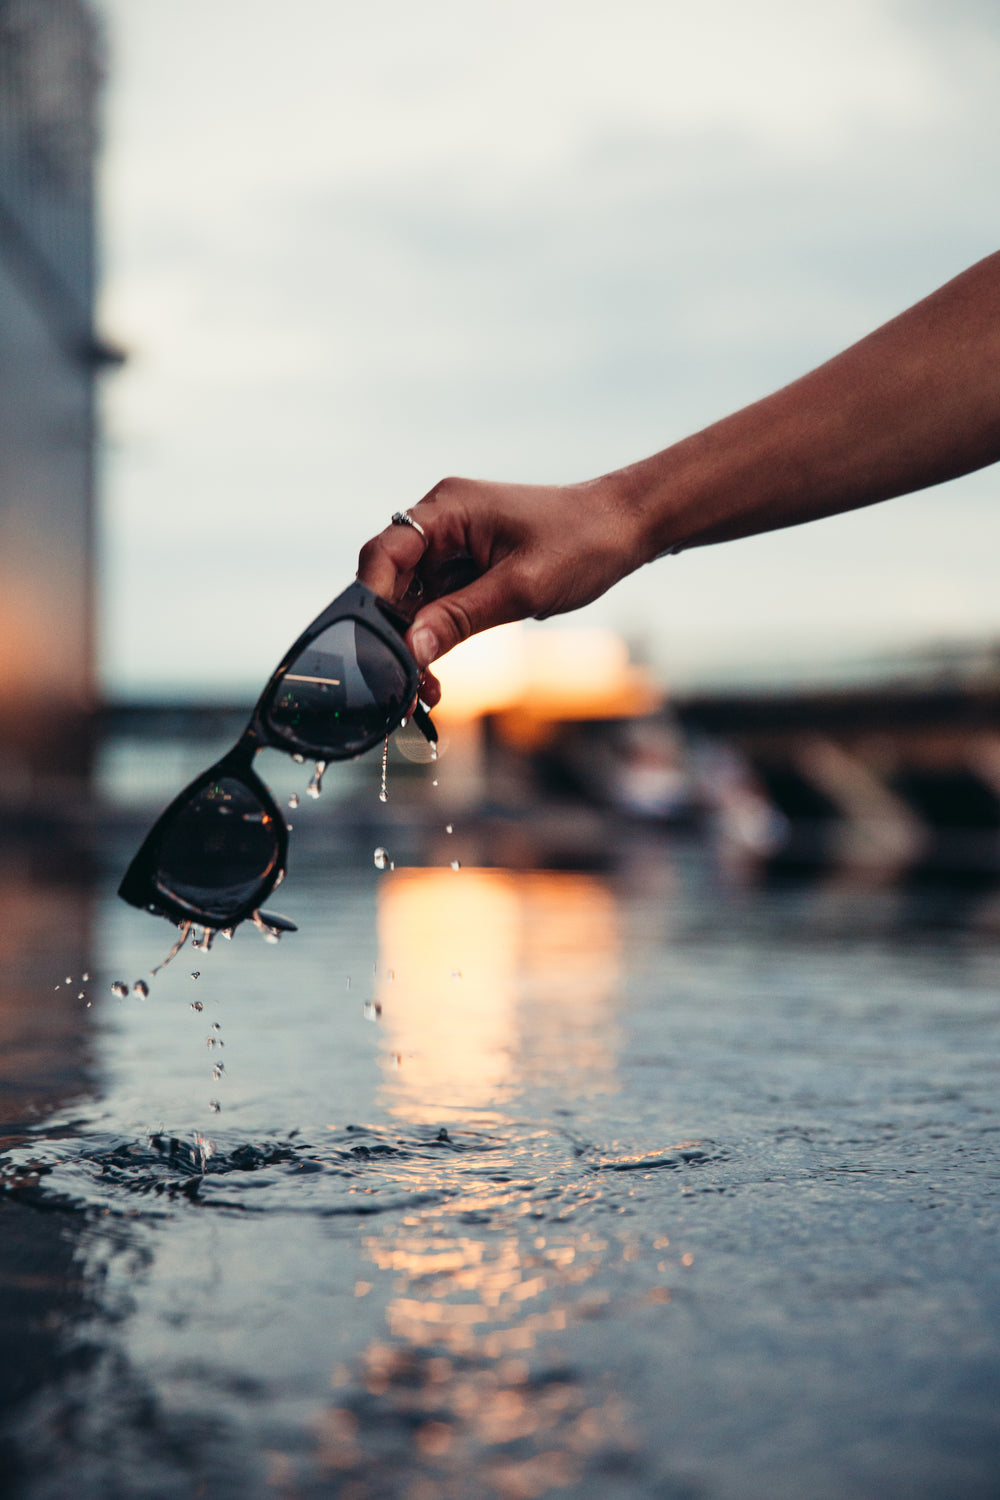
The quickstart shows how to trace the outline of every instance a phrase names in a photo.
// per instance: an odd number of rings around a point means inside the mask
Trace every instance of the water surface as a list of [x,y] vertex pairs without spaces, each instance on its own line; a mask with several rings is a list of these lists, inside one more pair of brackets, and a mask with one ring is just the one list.
[[[722,878],[706,851],[625,842],[600,872],[484,868],[468,858],[459,831],[389,870],[351,852],[300,854],[279,904],[302,928],[273,948],[248,929],[206,955],[185,949],[142,998],[112,996],[112,981],[135,982],[167,951],[171,929],[118,903],[112,874],[72,885],[20,867],[6,876],[5,964],[0,1217],[1,1465],[12,1497],[157,1497],[607,1497],[700,1500],[993,1497],[1000,1491],[1000,1256],[998,1252],[998,922],[989,892],[943,893],[813,885],[741,887]],[[388,827],[379,839],[394,855],[407,841]]]

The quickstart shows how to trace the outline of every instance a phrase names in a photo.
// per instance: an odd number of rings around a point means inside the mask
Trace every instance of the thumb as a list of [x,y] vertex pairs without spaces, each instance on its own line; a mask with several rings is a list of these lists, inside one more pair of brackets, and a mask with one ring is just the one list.
[[505,584],[505,576],[510,570],[504,561],[465,587],[434,600],[423,607],[414,618],[408,637],[410,648],[419,666],[425,668],[470,636],[486,629],[521,618],[528,612],[519,607],[517,592]]

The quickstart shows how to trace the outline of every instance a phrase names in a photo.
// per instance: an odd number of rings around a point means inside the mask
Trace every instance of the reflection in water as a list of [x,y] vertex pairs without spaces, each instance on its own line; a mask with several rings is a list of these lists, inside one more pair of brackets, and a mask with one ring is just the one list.
[[[583,1384],[553,1341],[605,1310],[608,1294],[587,1284],[622,1250],[617,1238],[575,1221],[576,1210],[599,1199],[602,1191],[554,1160],[551,1128],[514,1126],[506,1116],[524,1086],[558,1083],[562,1101],[615,1090],[616,1006],[620,981],[619,919],[611,890],[594,878],[573,874],[472,871],[410,870],[394,875],[379,888],[379,980],[376,1003],[385,1033],[384,1102],[393,1114],[417,1124],[449,1122],[439,1135],[443,1151],[461,1153],[425,1175],[432,1202],[365,1237],[363,1249],[382,1281],[391,1278],[384,1336],[367,1345],[360,1372],[339,1366],[333,1381],[345,1394],[319,1421],[317,1462],[324,1473],[371,1475],[375,1463],[392,1494],[391,1470],[407,1473],[408,1493],[423,1500],[459,1493],[474,1472],[481,1495],[528,1498],[575,1482],[595,1456],[620,1466],[635,1445],[619,1393]],[[473,1153],[464,1126],[491,1126],[492,1144]],[[373,1283],[362,1281],[355,1294],[368,1295]]]
[[377,997],[386,1038],[384,1101],[395,1115],[420,1123],[477,1118],[503,1106],[526,1081],[558,1069],[560,1089],[584,1097],[615,1088],[615,1007],[620,976],[619,922],[614,898],[607,885],[587,875],[465,869],[457,877],[450,870],[399,870],[380,886],[378,911],[379,969]]
[[[26,861],[0,866],[0,1088],[0,1144],[9,1148],[49,1112],[83,1092],[86,1085],[91,953],[91,901],[86,889],[41,877]],[[21,1474],[21,1462],[8,1433],[28,1399],[65,1365],[66,1330],[91,1310],[76,1264],[82,1224],[68,1219],[55,1234],[48,1215],[37,1212],[36,1203],[44,1200],[45,1166],[28,1162],[19,1168],[0,1162],[0,1493],[9,1494]]]

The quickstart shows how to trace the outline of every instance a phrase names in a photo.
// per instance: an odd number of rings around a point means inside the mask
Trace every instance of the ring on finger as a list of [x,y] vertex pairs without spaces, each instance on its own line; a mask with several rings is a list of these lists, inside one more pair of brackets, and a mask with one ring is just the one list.
[[416,521],[408,511],[395,511],[391,517],[391,524],[411,527],[417,531],[426,541],[426,533],[420,523]]

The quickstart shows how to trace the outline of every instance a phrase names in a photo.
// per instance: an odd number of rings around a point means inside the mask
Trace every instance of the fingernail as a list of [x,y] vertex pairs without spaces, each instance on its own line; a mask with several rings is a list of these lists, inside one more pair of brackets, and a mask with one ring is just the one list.
[[435,660],[438,654],[438,642],[433,630],[425,626],[416,630],[412,638],[411,648],[415,659],[419,667],[426,668]]

